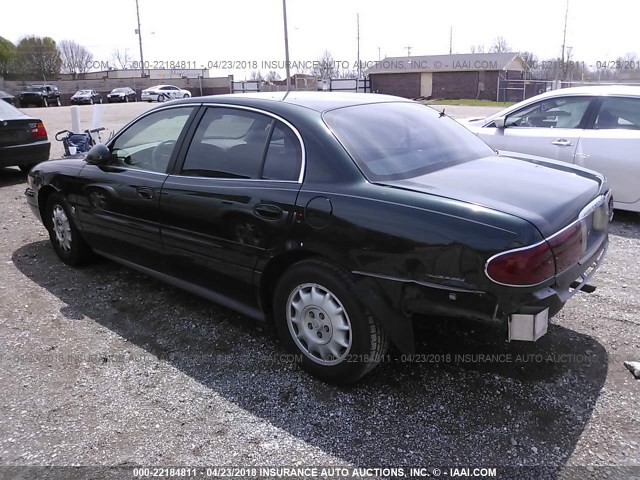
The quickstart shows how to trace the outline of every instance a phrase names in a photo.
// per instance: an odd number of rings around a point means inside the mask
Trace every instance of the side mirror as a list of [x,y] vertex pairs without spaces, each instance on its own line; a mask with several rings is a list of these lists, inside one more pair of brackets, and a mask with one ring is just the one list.
[[501,129],[505,128],[505,122],[506,118],[504,117],[499,117],[495,119],[494,118],[493,124],[494,122],[495,127]]
[[88,163],[98,165],[104,165],[108,164],[111,160],[111,153],[109,149],[106,145],[102,144],[97,144],[91,148],[87,154],[85,161]]

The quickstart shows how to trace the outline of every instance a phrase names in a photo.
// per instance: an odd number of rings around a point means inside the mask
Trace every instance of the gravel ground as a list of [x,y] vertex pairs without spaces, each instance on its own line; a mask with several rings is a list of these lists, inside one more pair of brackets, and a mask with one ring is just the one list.
[[[77,269],[65,266],[55,257],[44,228],[33,218],[23,198],[24,177],[16,168],[0,169],[0,279],[0,465],[116,465],[363,466],[548,466],[551,470],[527,478],[623,478],[600,466],[640,466],[640,384],[623,365],[624,360],[640,360],[640,216],[617,211],[607,260],[592,282],[599,287],[593,295],[578,293],[554,320],[548,334],[535,344],[507,343],[491,329],[464,322],[421,321],[418,330],[418,362],[402,362],[400,358],[383,364],[361,382],[351,387],[334,387],[319,382],[294,368],[269,329],[240,315],[105,260]],[[117,129],[149,104],[105,105],[105,125]],[[65,108],[38,109],[50,132],[65,127]],[[589,464],[589,470],[571,470]]]

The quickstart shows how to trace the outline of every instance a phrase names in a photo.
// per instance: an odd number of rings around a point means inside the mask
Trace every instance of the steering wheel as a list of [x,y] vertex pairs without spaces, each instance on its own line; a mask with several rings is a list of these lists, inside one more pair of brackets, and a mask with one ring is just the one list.
[[160,143],[154,148],[151,159],[151,164],[157,167],[164,165],[166,167],[170,159],[172,153],[176,144],[176,140],[168,140]]

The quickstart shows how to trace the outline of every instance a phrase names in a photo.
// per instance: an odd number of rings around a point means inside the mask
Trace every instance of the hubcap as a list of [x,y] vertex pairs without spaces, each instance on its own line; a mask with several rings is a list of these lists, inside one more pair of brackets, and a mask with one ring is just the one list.
[[71,242],[72,240],[70,223],[63,208],[59,205],[55,205],[52,212],[52,224],[56,239],[61,249],[67,252],[71,250]]
[[316,284],[302,284],[294,289],[287,302],[287,324],[294,341],[298,347],[305,355],[316,363],[329,366],[338,364],[343,361],[350,351],[352,344],[351,324],[347,313],[340,301],[333,293],[323,286]]

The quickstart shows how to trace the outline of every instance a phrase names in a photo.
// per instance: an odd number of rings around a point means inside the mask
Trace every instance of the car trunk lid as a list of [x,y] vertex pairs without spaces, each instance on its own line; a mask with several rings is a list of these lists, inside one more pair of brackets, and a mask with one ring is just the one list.
[[39,120],[27,119],[1,120],[0,118],[0,146],[8,146],[17,145],[39,140],[43,138],[37,138],[31,133],[36,129],[37,131]]
[[569,166],[557,165],[553,162],[537,161],[529,159],[505,159],[495,155],[470,161],[460,163],[416,177],[407,179],[381,182],[383,185],[455,199],[517,216],[534,224],[545,238],[553,235],[568,225],[577,220],[582,210],[599,195],[603,179],[597,174],[584,169],[573,169]]

